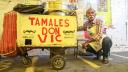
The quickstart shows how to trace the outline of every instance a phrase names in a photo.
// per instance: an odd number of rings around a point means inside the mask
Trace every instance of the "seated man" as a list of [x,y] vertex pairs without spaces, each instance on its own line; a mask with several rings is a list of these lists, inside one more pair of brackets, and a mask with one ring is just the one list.
[[96,13],[94,9],[90,8],[86,11],[86,13],[87,21],[85,22],[82,28],[82,30],[86,31],[84,32],[85,34],[85,39],[87,36],[88,40],[84,43],[83,42],[82,47],[86,49],[86,51],[93,53],[97,55],[97,59],[99,59],[101,55],[103,55],[103,59],[102,62],[106,64],[106,63],[110,62],[108,60],[108,56],[110,52],[110,49],[112,45],[112,42],[110,38],[106,36],[103,37],[102,25],[103,21],[99,19],[96,18]]

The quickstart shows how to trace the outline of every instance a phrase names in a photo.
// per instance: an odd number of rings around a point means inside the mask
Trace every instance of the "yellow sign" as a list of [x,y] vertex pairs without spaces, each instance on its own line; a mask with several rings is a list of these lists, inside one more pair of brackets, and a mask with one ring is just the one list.
[[110,1],[111,0],[98,0],[98,15],[103,17],[105,21],[105,23],[107,26],[111,25],[112,21],[111,16],[111,11],[110,6],[111,8]]
[[29,14],[18,14],[17,23],[17,43],[19,47],[22,46],[34,46],[51,47],[65,47],[76,46],[77,44],[77,22],[76,17],[72,16],[59,16],[45,15]]

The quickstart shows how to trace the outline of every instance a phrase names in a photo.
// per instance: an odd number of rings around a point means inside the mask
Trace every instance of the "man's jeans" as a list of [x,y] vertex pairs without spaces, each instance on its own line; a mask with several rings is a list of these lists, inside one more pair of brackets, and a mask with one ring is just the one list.
[[103,55],[103,58],[107,58],[110,52],[110,49],[112,45],[112,40],[108,37],[104,37],[102,43],[102,49],[101,50],[97,52],[90,46],[89,45],[86,51],[93,53],[97,55],[97,57],[101,57],[99,56]]
[[112,40],[108,37],[104,37],[102,44],[103,56],[104,57],[108,57],[109,53],[110,53],[110,49],[112,45]]

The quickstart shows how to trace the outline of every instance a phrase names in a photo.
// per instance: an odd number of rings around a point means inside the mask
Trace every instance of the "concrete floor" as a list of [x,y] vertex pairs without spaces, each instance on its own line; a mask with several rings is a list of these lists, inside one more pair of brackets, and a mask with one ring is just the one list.
[[[50,62],[49,55],[38,55],[38,56],[36,55],[30,58],[32,58],[32,63],[33,61],[32,65],[26,65],[22,64],[21,59],[20,57],[6,58],[2,58],[0,62],[0,72],[127,72],[128,70],[128,61],[127,57],[125,57],[127,58],[122,58],[116,55],[122,55],[122,53],[125,53],[123,52],[121,53],[111,53],[110,59],[109,57],[110,63],[108,64],[102,64],[100,60],[94,60],[93,57],[95,56],[78,56],[77,60],[72,54],[70,54],[66,55],[65,60],[66,58],[66,67],[65,65],[64,69],[57,71],[53,69],[50,65]],[[128,53],[128,52],[125,52],[127,53]],[[126,55],[126,56],[128,55],[128,54]]]

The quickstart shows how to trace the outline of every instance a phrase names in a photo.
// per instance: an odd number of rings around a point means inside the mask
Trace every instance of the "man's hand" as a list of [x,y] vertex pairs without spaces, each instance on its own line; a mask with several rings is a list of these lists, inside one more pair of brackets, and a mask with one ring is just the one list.
[[102,24],[102,21],[100,19],[96,19],[96,22],[94,23],[98,24]]

